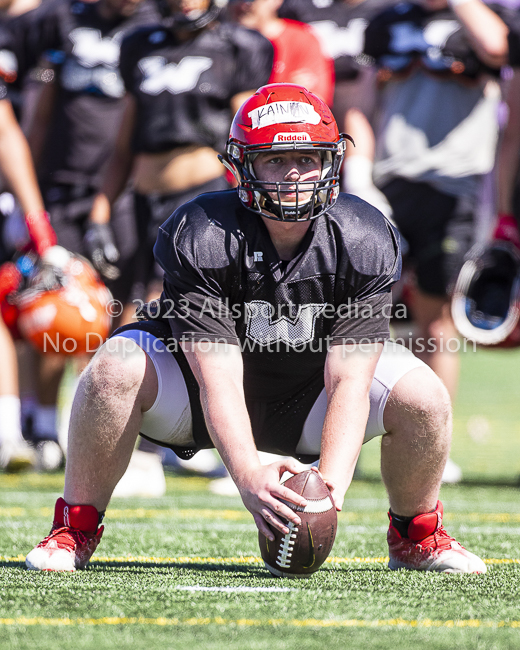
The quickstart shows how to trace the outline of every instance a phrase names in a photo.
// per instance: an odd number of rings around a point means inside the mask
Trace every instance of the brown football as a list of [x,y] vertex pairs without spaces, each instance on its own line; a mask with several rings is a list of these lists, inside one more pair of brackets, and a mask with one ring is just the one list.
[[299,514],[302,524],[298,526],[288,523],[290,531],[287,535],[271,527],[275,540],[271,542],[263,534],[259,533],[259,542],[262,558],[267,569],[276,577],[295,578],[308,577],[319,569],[330,553],[335,539],[337,524],[337,514],[329,489],[316,471],[306,470],[289,478],[284,485],[305,498],[308,506],[302,508],[288,502],[284,502]]

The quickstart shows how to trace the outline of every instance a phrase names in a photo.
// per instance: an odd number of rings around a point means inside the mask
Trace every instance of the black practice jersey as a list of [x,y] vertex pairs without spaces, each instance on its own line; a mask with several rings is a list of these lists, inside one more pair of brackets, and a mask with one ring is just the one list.
[[352,5],[339,0],[325,2],[321,0],[285,0],[279,12],[281,17],[297,20],[310,24],[318,33],[324,49],[334,60],[336,81],[352,80],[357,77],[362,66],[370,65],[372,61],[363,52],[365,30],[370,20],[386,6],[390,5],[391,0],[368,0]]
[[136,98],[137,106],[136,128],[134,133],[133,148],[135,152],[159,152],[190,144],[209,146],[218,151],[224,150],[232,118],[230,100],[235,94],[249,90],[255,90],[268,82],[272,68],[273,50],[271,43],[258,33],[233,24],[215,22],[212,26],[198,33],[189,42],[181,42],[172,30],[159,26],[139,30],[124,40],[121,51],[121,70],[126,88]]
[[97,187],[103,176],[103,171],[113,149],[124,107],[122,100],[125,90],[119,71],[120,46],[125,34],[141,26],[157,22],[159,15],[153,2],[144,1],[130,18],[117,17],[108,21],[99,14],[98,3],[63,0],[49,0],[38,8],[19,17],[11,24],[16,41],[16,53],[22,73],[34,67],[44,52],[55,67],[58,90],[42,166],[42,172],[47,182],[90,184]]
[[328,214],[313,220],[295,257],[287,264],[281,261],[262,220],[242,206],[235,190],[204,194],[180,207],[160,228],[154,252],[165,273],[161,312],[168,320],[174,337],[191,341],[214,341],[239,345],[243,353],[246,400],[266,402],[304,391],[311,383],[318,392],[322,389],[325,358],[330,344],[385,341],[389,335],[390,289],[400,276],[401,263],[398,233],[376,208],[356,197],[343,193]]
[[[376,60],[378,65],[394,72],[403,73],[419,64],[424,69],[433,74],[458,77],[475,78],[484,72],[499,77],[500,70],[490,68],[480,61],[473,49],[464,29],[453,12],[449,8],[434,12],[428,11],[419,4],[400,3],[378,15],[369,25],[365,33],[365,52]],[[520,64],[518,44],[520,36],[520,13],[498,4],[491,4],[490,8],[498,14],[509,28],[510,61],[514,64]]]

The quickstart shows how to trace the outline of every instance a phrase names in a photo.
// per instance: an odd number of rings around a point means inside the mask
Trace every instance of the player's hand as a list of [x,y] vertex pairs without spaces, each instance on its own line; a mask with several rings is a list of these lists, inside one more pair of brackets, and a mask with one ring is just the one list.
[[297,513],[283,502],[289,502],[303,507],[307,504],[306,500],[295,492],[285,487],[280,483],[280,479],[285,471],[296,474],[304,469],[302,465],[293,459],[283,459],[267,465],[259,465],[251,470],[246,476],[236,482],[244,504],[251,513],[259,531],[270,540],[275,540],[269,525],[285,534],[289,532],[287,521],[300,525],[301,521]]
[[511,214],[499,213],[497,219],[492,238],[495,240],[501,240],[510,242],[520,249],[520,235],[516,218]]
[[119,259],[119,252],[115,244],[111,228],[108,223],[90,223],[85,234],[84,240],[88,255],[91,260],[93,265],[103,277],[109,280],[115,280],[119,277],[120,273],[119,269],[115,266],[115,262]]
[[31,246],[40,257],[51,247],[57,244],[57,237],[55,232],[50,223],[49,214],[43,210],[26,213],[25,218],[28,232],[31,242]]
[[335,506],[337,511],[341,511],[343,504],[346,492],[346,490],[342,490],[336,482],[328,479],[324,476],[320,472],[317,467],[313,466],[311,469],[319,474],[327,486],[330,492]]

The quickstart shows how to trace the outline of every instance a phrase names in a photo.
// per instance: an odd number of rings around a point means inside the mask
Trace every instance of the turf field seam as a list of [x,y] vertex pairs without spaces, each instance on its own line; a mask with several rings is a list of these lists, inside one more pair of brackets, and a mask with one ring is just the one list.
[[190,627],[212,626],[255,627],[293,627],[336,628],[355,627],[372,628],[390,627],[411,628],[520,628],[520,621],[516,620],[509,621],[505,620],[495,621],[487,619],[452,619],[448,620],[418,619],[407,620],[402,618],[388,619],[286,619],[280,618],[258,619],[226,619],[221,617],[187,618],[165,618],[127,617],[123,616],[115,617],[87,618],[82,617],[72,618],[22,617],[12,618],[0,618],[0,626],[53,626],[57,627],[74,626],[106,626],[133,625],[171,627],[185,626]]

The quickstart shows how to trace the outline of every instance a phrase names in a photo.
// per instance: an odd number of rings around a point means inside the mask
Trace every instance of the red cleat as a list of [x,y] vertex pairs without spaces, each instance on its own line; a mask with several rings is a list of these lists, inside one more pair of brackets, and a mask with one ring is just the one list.
[[432,571],[448,573],[485,573],[487,569],[482,559],[467,550],[448,534],[442,525],[443,508],[442,503],[438,501],[436,511],[417,515],[410,523],[408,529],[409,538],[403,538],[394,526],[390,525],[387,537],[389,549],[389,569],[394,570],[402,568],[413,570]]
[[32,570],[55,571],[72,571],[85,568],[96,549],[103,533],[104,526],[98,528],[99,512],[91,505],[70,506],[60,497],[56,503],[54,521],[50,534],[31,551],[26,558],[26,566]]

